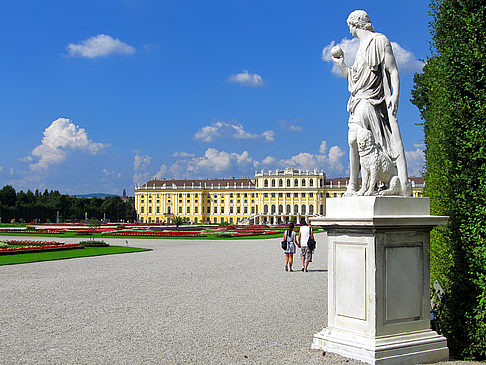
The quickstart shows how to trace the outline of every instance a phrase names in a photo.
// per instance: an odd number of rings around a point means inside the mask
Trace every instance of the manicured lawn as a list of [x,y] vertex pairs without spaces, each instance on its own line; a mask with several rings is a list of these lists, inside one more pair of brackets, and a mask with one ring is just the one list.
[[81,249],[76,249],[60,251],[42,252],[8,255],[0,256],[0,266],[5,265],[36,262],[43,261],[59,260],[93,256],[117,254],[150,251],[150,249],[137,248],[133,247],[110,246],[108,247],[88,247]]

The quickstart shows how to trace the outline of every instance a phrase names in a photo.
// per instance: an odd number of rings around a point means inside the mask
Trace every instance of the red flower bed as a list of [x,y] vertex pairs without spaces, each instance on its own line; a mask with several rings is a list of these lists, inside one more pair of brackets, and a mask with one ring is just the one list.
[[186,232],[180,232],[176,231],[172,232],[159,232],[143,231],[139,231],[132,230],[128,231],[108,232],[104,232],[104,235],[113,236],[145,236],[168,237],[197,237],[201,235],[201,233],[192,231]]
[[33,251],[49,249],[58,248],[66,248],[75,247],[79,245],[77,244],[60,244],[56,245],[52,244],[49,244],[45,245],[39,245],[35,246],[31,245],[27,246],[16,247],[0,248],[0,253],[3,252],[28,251]]

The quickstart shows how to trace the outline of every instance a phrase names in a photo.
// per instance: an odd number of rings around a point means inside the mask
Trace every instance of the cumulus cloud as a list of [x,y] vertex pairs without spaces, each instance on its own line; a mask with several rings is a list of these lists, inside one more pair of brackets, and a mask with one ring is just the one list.
[[424,161],[425,156],[424,151],[426,145],[420,144],[414,144],[415,150],[405,151],[405,155],[406,157],[409,176],[422,176],[422,171],[424,170],[425,160]]
[[319,152],[315,154],[306,152],[300,153],[291,157],[288,159],[282,159],[277,162],[278,165],[283,168],[291,166],[300,169],[305,170],[322,169],[327,172],[334,173],[342,173],[344,169],[343,157],[346,155],[339,146],[334,146],[327,150],[327,145],[326,141],[322,141],[319,148]]
[[302,126],[290,123],[289,121],[285,120],[278,120],[277,123],[282,130],[292,132],[299,132],[303,130]]
[[44,130],[44,136],[41,145],[35,147],[31,154],[24,160],[31,161],[38,160],[30,165],[31,169],[44,169],[53,164],[59,163],[65,160],[68,155],[74,151],[80,151],[87,152],[94,155],[109,144],[97,143],[89,139],[85,129],[79,127],[72,123],[71,119],[59,118],[53,121],[49,127]]
[[[357,38],[350,39],[344,38],[338,44],[334,41],[324,47],[322,51],[322,60],[333,63],[332,71],[335,75],[342,76],[341,72],[337,66],[332,60],[331,49],[337,45],[344,51],[344,60],[347,66],[353,66],[355,58],[359,45],[359,39]],[[424,63],[416,58],[413,53],[405,49],[395,42],[391,42],[393,52],[397,62],[398,67],[401,72],[410,73],[421,71],[424,65]]]
[[100,34],[84,40],[77,44],[72,43],[65,47],[69,56],[74,57],[92,58],[103,57],[114,54],[127,55],[135,53],[135,48],[123,42],[108,35]]
[[233,75],[228,76],[227,82],[233,83],[237,83],[243,86],[254,87],[260,87],[264,85],[263,79],[259,74],[253,73],[249,73],[246,69],[241,72]]
[[145,183],[151,176],[149,169],[150,164],[152,159],[149,155],[142,155],[136,152],[134,158],[133,165],[134,173],[133,177],[133,181],[135,185]]
[[154,175],[155,178],[160,179],[164,178],[166,175],[168,169],[166,165],[165,164],[161,164],[161,165],[158,172]]
[[271,129],[260,134],[252,133],[247,132],[241,124],[235,121],[219,121],[203,127],[197,131],[194,137],[195,140],[200,140],[204,142],[213,142],[216,138],[221,137],[239,139],[262,139],[266,141],[266,142],[270,142],[274,140],[274,133]]

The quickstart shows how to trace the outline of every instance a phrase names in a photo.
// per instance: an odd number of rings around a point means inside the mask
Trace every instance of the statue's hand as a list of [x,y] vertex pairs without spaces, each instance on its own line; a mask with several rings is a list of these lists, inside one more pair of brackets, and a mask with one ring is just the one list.
[[390,98],[387,106],[391,111],[394,116],[396,116],[398,108],[398,95],[394,94],[390,96]]

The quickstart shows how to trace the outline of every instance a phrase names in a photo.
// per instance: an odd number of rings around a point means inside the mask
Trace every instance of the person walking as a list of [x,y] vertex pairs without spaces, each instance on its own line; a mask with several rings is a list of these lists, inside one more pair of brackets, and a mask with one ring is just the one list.
[[289,271],[292,272],[293,258],[294,253],[295,255],[296,249],[296,243],[298,246],[298,244],[296,240],[297,235],[295,231],[294,230],[294,223],[290,223],[289,226],[288,231],[287,229],[284,233],[284,239],[287,243],[287,247],[284,251],[285,255],[285,271]]
[[308,266],[311,261],[312,263],[312,251],[308,247],[308,241],[310,236],[314,239],[313,233],[311,227],[309,227],[307,223],[304,219],[301,224],[302,224],[299,231],[298,240],[299,246],[301,249],[302,268],[301,271],[308,272]]

